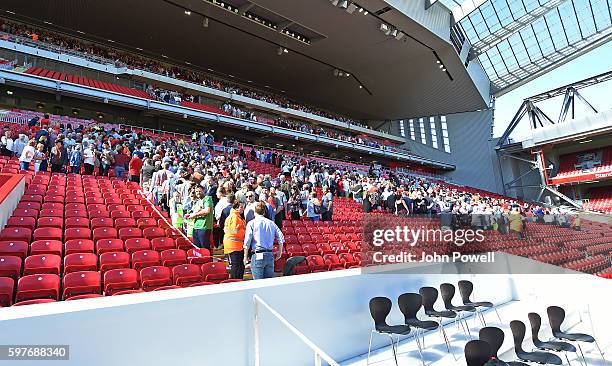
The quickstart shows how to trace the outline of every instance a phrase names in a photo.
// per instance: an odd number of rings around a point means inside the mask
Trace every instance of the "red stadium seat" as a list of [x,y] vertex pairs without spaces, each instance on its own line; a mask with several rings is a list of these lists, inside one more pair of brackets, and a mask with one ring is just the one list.
[[26,257],[28,253],[28,245],[29,239],[27,242],[25,241],[7,240],[9,241],[0,241],[0,255],[16,256],[22,258],[22,259]]
[[33,231],[36,225],[36,219],[33,217],[16,217],[14,216],[9,218],[7,222],[6,227],[20,227],[27,228]]
[[358,266],[359,262],[353,257],[352,253],[341,253],[340,255],[339,253],[339,258],[340,262],[344,265],[345,268],[349,268]]
[[151,213],[146,211],[133,211],[131,215],[132,215],[132,218],[136,219],[149,218],[151,217]]
[[132,290],[139,290],[138,278],[138,274],[136,270],[132,269],[112,269],[104,273],[104,293],[107,295],[112,295],[117,293],[121,291]]
[[179,249],[185,250],[194,249],[195,247],[189,240],[183,237],[180,237],[175,239],[176,244],[176,248]]
[[20,209],[18,208],[13,211],[12,216],[17,217],[29,217],[38,218],[40,213],[38,210],[28,209]]
[[170,269],[164,266],[153,266],[144,268],[140,272],[141,286],[144,291],[150,291],[156,288],[164,286],[168,286],[172,285],[171,273]]
[[93,230],[93,238],[92,236],[93,241],[97,243],[99,240],[104,239],[111,239],[118,238],[118,233],[116,229],[112,227],[100,227],[102,228],[97,228]]
[[75,228],[67,228],[64,233],[64,238],[67,242],[69,240],[80,239],[84,240],[91,239],[92,231],[87,228],[77,227]]
[[143,236],[151,240],[152,239],[160,237],[165,237],[166,232],[162,229],[157,227],[151,227],[143,230]]
[[40,212],[40,217],[58,217],[62,218],[64,217],[64,213],[63,209],[47,209],[43,207]]
[[224,263],[220,262],[208,262],[210,263],[205,263],[201,265],[201,269],[202,277],[204,281],[209,282],[218,283],[229,278],[229,274],[228,274]]
[[96,253],[99,255],[108,252],[124,252],[124,242],[120,239],[112,238],[110,239],[100,239],[95,242],[96,248]]
[[60,275],[61,258],[60,256],[51,254],[40,254],[38,255],[31,255],[25,258],[24,263],[24,268],[23,272],[24,276],[26,275],[39,274],[53,274]]
[[61,241],[63,236],[62,231],[61,229],[57,228],[47,227],[43,227],[45,228],[40,228],[35,230],[34,233],[34,240],[57,240]]
[[74,240],[69,240],[65,242],[64,247],[64,251],[65,255],[76,253],[94,253],[94,243],[92,240],[78,239],[72,239]]
[[4,228],[0,233],[0,240],[7,241],[21,241],[30,242],[32,235],[32,231],[29,229],[16,227],[18,228]]
[[14,285],[15,283],[13,278],[5,277],[0,277],[0,307],[7,307],[13,305],[13,299]]
[[202,279],[201,275],[200,266],[195,264],[186,264],[172,267],[173,280],[175,285],[186,287],[192,284],[200,282]]
[[32,299],[30,300],[20,301],[14,304],[13,305],[13,306],[17,306],[32,305],[48,303],[57,302],[57,300],[53,299]]
[[40,211],[41,207],[42,209],[42,205],[41,203],[33,202],[20,202],[17,206],[16,208],[21,209],[28,209]]
[[72,253],[74,254],[69,254],[64,257],[64,274],[75,272],[82,271],[97,271],[98,269],[97,263],[98,257],[93,253]]
[[137,228],[133,227],[128,227],[130,228],[123,228],[118,231],[118,237],[123,240],[126,241],[127,239],[134,238],[142,238],[143,234],[141,230]]
[[70,301],[77,300],[95,298],[104,297],[103,295],[99,294],[84,294],[86,295],[81,295],[71,296],[65,299],[66,301]]
[[139,270],[143,268],[152,266],[156,266],[160,264],[160,256],[158,252],[151,250],[143,250],[132,253],[132,268]]
[[134,219],[130,218],[117,218],[119,219],[115,219],[114,226],[115,228],[120,229],[124,228],[137,227],[136,221]]
[[125,249],[130,255],[135,252],[138,251],[143,250],[147,250],[151,249],[151,244],[149,240],[148,239],[137,237],[139,238],[130,238],[126,240],[125,239],[124,246],[125,244]]
[[187,259],[186,252],[182,250],[176,249],[169,249],[161,252],[161,265],[168,267],[172,267],[178,265],[187,263]]
[[339,258],[336,254],[325,254],[324,256],[323,254],[324,263],[328,266],[328,270],[332,270],[336,268],[344,268],[344,266],[341,262]]
[[62,299],[66,299],[73,296],[91,294],[101,294],[101,282],[100,273],[96,271],[80,271],[66,274],[63,279],[63,292]]
[[151,245],[152,249],[161,252],[170,249],[175,249],[175,243],[174,239],[166,237],[159,237],[151,240]]
[[90,222],[88,218],[78,217],[66,217],[65,221],[65,225],[66,229],[77,228],[84,228],[89,229],[89,222]]
[[91,229],[94,230],[100,228],[109,228],[113,227],[114,223],[113,219],[107,217],[105,218],[97,218],[91,219]]
[[38,240],[30,243],[30,255],[45,254],[52,254],[62,256],[63,249],[63,245],[61,241],[55,240]]
[[187,250],[187,252],[188,262],[192,264],[202,264],[212,262],[213,259],[208,250],[204,248],[195,248],[191,247],[193,248]]
[[[61,203],[43,203],[41,207],[42,210],[64,210],[64,205]],[[43,216],[45,215],[41,215],[39,216]]]
[[130,268],[130,255],[125,252],[107,252],[100,255],[100,272],[104,273],[105,272],[112,269]]
[[10,277],[16,280],[20,277],[21,273],[22,265],[22,259],[16,256],[8,256],[0,255],[0,277]]
[[16,303],[24,300],[43,299],[49,299],[58,300],[59,296],[60,280],[60,276],[53,274],[36,274],[32,275],[26,275],[18,280],[17,292],[15,300]]
[[140,218],[138,219],[137,220],[137,226],[141,229],[143,229],[151,227],[155,227],[157,226],[157,222],[155,219],[151,218]]
[[63,229],[64,221],[62,217],[40,217],[37,221],[37,228],[42,228],[47,227]]
[[320,271],[324,271],[328,270],[328,266],[320,255],[310,255],[306,257],[306,260],[309,268],[311,272]]
[[88,218],[88,214],[86,210],[65,210],[65,214],[64,215],[66,218],[71,217],[78,217],[86,219]]

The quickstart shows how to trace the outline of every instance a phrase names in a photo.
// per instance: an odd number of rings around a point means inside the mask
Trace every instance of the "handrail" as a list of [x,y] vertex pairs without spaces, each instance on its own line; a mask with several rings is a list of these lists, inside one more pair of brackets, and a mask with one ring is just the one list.
[[262,298],[255,294],[253,295],[254,307],[254,323],[255,349],[254,347],[255,355],[255,366],[261,366],[259,330],[259,305],[263,306],[304,343],[314,352],[314,356],[315,366],[321,366],[323,361],[327,362],[330,366],[340,366],[338,362],[334,361],[332,357],[330,356],[315,344],[307,337],[279,313],[264,301]]

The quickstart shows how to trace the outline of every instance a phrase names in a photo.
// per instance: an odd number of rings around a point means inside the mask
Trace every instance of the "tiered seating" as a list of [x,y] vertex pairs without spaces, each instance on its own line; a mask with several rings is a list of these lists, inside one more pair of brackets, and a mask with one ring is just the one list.
[[[557,175],[553,177],[553,181],[559,183],[586,180],[590,180],[596,178],[593,174],[608,172],[612,172],[612,146],[610,146],[605,148],[568,154],[561,156],[559,168]],[[577,167],[578,156],[589,153],[596,153],[601,151],[601,164],[594,167],[594,168],[587,170],[582,170]]]
[[73,83],[114,92],[133,96],[146,99],[155,99],[144,91],[126,87],[119,85],[86,78],[86,77],[69,74],[67,75],[63,73],[56,72],[49,70],[37,68],[30,68],[25,71],[25,73],[39,76],[51,78],[58,80],[64,80]]
[[207,112],[224,115],[230,115],[221,109],[213,106],[206,105],[199,103],[187,101],[183,101],[179,104],[182,106]]
[[586,208],[593,211],[597,211],[607,213],[612,213],[612,187],[600,187],[589,190],[589,202]]
[[[102,295],[120,294],[124,291],[148,291],[203,283],[205,280],[216,283],[228,279],[223,263],[213,262],[205,251],[200,251],[200,258],[206,258],[205,265],[188,264],[187,250],[194,251],[193,246],[168,226],[164,218],[139,192],[140,188],[136,184],[103,177],[41,173],[33,176],[27,189],[7,225],[0,233],[0,307],[26,301],[61,300]],[[173,267],[188,265],[190,272],[187,276],[180,270],[173,274]]]

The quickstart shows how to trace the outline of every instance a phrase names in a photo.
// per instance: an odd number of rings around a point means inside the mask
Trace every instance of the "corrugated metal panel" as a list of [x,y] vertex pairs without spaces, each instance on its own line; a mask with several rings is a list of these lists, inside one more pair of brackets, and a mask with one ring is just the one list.
[[492,191],[500,192],[501,186],[498,178],[495,155],[490,138],[490,129],[492,114],[490,111],[470,112],[446,116],[450,141],[451,153],[445,153],[439,136],[439,150],[431,147],[431,135],[429,129],[429,118],[426,118],[426,132],[428,145],[420,144],[420,132],[418,128],[418,119],[415,120],[416,134],[417,141],[409,140],[408,146],[416,154],[429,158],[455,165],[456,169],[449,174],[452,180],[460,184]]

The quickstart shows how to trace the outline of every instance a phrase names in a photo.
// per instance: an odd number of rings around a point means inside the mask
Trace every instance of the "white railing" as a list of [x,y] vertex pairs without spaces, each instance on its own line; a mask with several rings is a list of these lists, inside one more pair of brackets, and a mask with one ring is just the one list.
[[257,295],[253,295],[254,307],[254,338],[255,366],[261,366],[260,345],[260,335],[259,337],[260,330],[259,307],[260,305],[264,307],[314,352],[314,366],[323,366],[322,361],[326,362],[331,366],[340,366],[338,362],[334,361],[330,356],[315,344],[307,337],[279,313]]

